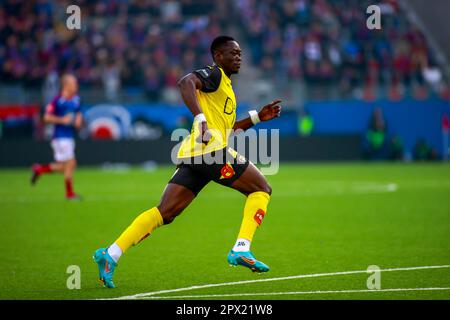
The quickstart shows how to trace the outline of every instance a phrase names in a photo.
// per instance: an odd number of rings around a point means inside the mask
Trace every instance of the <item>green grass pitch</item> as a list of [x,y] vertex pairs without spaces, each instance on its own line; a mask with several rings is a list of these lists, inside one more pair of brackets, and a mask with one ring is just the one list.
[[[268,177],[273,193],[266,218],[255,236],[252,249],[256,257],[267,263],[272,268],[267,274],[254,274],[242,267],[232,268],[227,264],[226,256],[234,242],[240,225],[245,198],[236,191],[211,183],[200,194],[187,210],[170,225],[158,229],[138,246],[130,249],[121,260],[115,276],[116,290],[101,288],[92,255],[96,248],[109,245],[140,212],[157,204],[164,187],[173,172],[173,167],[163,167],[153,171],[144,171],[136,168],[125,172],[111,172],[90,168],[80,168],[75,175],[75,189],[85,197],[83,202],[65,202],[62,175],[45,175],[33,189],[29,184],[29,170],[0,170],[0,299],[85,299],[110,298],[193,286],[300,275],[327,273],[332,275],[210,287],[160,294],[159,296],[199,295],[203,298],[246,299],[450,299],[450,268],[425,269],[381,272],[381,290],[366,292],[368,273],[332,274],[343,271],[366,270],[369,265],[378,265],[381,269],[392,268],[450,265],[450,166],[442,164],[375,164],[349,163],[344,164],[281,164],[279,174]],[[78,265],[81,271],[81,289],[69,290],[66,286],[69,265]],[[448,288],[444,290],[402,291],[384,291],[404,288]],[[317,291],[333,291],[324,294]],[[249,293],[244,297],[236,294]]]

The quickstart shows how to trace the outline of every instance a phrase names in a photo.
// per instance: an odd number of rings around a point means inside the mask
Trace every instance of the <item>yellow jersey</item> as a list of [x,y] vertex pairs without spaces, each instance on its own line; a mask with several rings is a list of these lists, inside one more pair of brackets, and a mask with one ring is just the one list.
[[202,89],[195,91],[201,108],[206,118],[208,127],[212,136],[208,144],[200,143],[196,141],[200,133],[199,123],[195,120],[192,126],[191,132],[182,142],[177,157],[182,158],[193,157],[219,150],[225,148],[227,145],[228,138],[231,133],[235,123],[236,117],[236,100],[232,85],[231,80],[219,66],[213,65],[192,72],[202,81]]

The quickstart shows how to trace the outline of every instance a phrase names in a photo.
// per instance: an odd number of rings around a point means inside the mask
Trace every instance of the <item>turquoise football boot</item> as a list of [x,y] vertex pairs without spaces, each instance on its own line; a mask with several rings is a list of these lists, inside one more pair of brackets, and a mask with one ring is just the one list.
[[104,287],[111,288],[115,288],[115,286],[112,279],[114,274],[115,269],[117,266],[117,264],[108,253],[106,248],[101,248],[96,250],[93,257],[94,261],[98,264],[99,272],[99,280],[103,283]]
[[257,273],[265,272],[269,271],[270,268],[265,264],[262,262],[257,260],[250,251],[244,252],[234,252],[232,249],[229,254],[227,259],[229,264],[233,266],[237,266],[240,265],[246,267],[250,269],[254,272],[259,272]]

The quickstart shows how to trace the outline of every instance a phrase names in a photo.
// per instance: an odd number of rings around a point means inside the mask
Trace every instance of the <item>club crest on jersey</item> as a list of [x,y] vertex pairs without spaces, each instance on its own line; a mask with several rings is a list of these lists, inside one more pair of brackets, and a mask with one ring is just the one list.
[[262,209],[258,209],[258,211],[256,212],[254,216],[254,220],[259,224],[257,225],[261,225],[263,219],[265,215],[265,213]]
[[233,168],[230,163],[227,163],[221,168],[220,173],[221,171],[221,175],[220,179],[228,179],[234,176],[235,172]]

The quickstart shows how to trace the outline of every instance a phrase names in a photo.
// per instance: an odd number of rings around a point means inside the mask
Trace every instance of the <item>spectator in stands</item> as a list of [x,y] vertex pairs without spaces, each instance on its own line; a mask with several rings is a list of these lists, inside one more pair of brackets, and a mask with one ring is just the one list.
[[298,130],[300,135],[303,136],[309,136],[313,133],[314,129],[314,120],[307,110],[303,109],[298,119]]
[[430,153],[430,149],[426,143],[425,139],[421,138],[420,140],[419,138],[414,146],[413,153],[414,160],[419,161],[423,161],[428,160]]
[[147,98],[151,101],[158,101],[160,98],[160,93],[162,89],[163,85],[162,81],[161,76],[153,66],[149,65],[148,65],[145,70],[144,87]]
[[119,88],[120,90],[120,67],[111,59],[103,68],[102,77],[105,94],[106,99],[111,102],[116,102],[118,98]]
[[385,151],[387,128],[386,122],[381,108],[377,107],[373,110],[369,123],[368,129],[366,135],[366,140],[367,144],[365,152],[368,159],[381,159],[386,156]]
[[404,156],[404,148],[402,139],[397,135],[394,135],[390,141],[389,155],[389,159],[392,160],[403,160]]
[[419,161],[423,161],[436,160],[438,157],[438,153],[436,149],[432,148],[427,144],[425,139],[421,138],[419,139],[418,139],[415,145],[413,150],[413,154],[414,160]]
[[58,74],[55,69],[47,72],[47,76],[46,76],[42,90],[43,92],[44,101],[46,104],[50,103],[53,98],[57,95],[59,91],[59,87],[60,79]]
[[[132,86],[141,89],[150,99],[171,98],[171,94],[156,95],[156,88],[170,90],[171,82],[164,78],[167,70],[173,74],[192,70],[193,66],[211,63],[206,49],[212,38],[231,24],[239,26],[243,36],[242,43],[248,43],[250,60],[268,77],[284,84],[291,80],[305,80],[309,83],[334,84],[340,81],[340,92],[353,92],[355,88],[368,86],[372,89],[379,84],[391,85],[391,98],[400,98],[404,86],[411,84],[419,89],[417,97],[425,97],[427,93],[422,92],[426,85],[435,87],[445,98],[450,95],[448,85],[444,83],[435,67],[428,64],[432,60],[425,38],[421,32],[409,24],[394,0],[381,0],[379,4],[383,13],[383,29],[372,32],[365,27],[365,11],[371,1],[325,0],[288,0],[284,1],[266,0],[228,0],[224,1],[190,0],[169,1],[145,0],[79,0],[84,19],[82,31],[68,31],[65,23],[67,1],[32,0],[4,0],[0,9],[0,82],[40,87],[53,65],[58,73],[70,71],[77,75],[81,85],[98,86],[105,82],[103,66],[105,59],[113,58],[117,65],[107,71],[119,75],[119,83],[125,88]],[[372,97],[376,89],[366,95]],[[148,65],[154,69],[147,71]],[[161,83],[155,79],[162,77]]]

